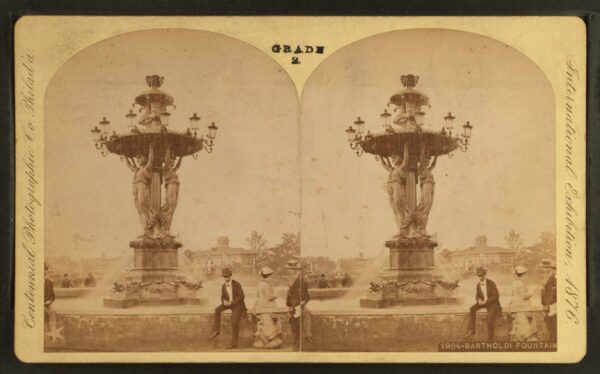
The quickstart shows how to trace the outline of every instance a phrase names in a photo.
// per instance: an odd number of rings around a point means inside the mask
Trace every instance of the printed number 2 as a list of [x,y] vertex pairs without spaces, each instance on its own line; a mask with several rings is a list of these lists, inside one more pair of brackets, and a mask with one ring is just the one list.
[[292,57],[292,59],[291,63],[294,64],[300,64],[299,58],[297,56],[293,56],[295,57]]

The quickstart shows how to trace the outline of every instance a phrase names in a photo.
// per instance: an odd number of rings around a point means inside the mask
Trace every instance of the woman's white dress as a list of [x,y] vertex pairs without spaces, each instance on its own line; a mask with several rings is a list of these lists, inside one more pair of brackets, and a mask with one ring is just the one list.
[[529,306],[531,305],[531,294],[528,289],[526,284],[520,279],[518,279],[513,282],[513,297],[510,303],[510,308],[515,311],[510,313],[513,319],[511,334],[511,339],[516,341],[537,340],[537,329],[535,325],[535,321],[532,313],[525,310]]
[[277,309],[275,301],[276,297],[272,287],[267,281],[263,280],[257,286],[258,299],[253,309],[253,314],[255,314],[257,321],[254,343],[254,347],[261,348],[275,349],[282,347],[282,330],[280,318],[276,313]]

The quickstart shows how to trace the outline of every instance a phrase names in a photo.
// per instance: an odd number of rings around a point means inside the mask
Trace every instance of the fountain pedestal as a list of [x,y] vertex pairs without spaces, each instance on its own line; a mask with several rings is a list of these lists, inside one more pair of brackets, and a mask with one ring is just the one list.
[[196,294],[202,283],[191,283],[186,281],[185,276],[178,272],[178,250],[182,243],[167,237],[160,239],[145,239],[129,242],[134,251],[134,267],[123,274],[122,281],[115,282],[110,297],[103,299],[104,307],[125,308],[142,305],[147,306],[192,304],[201,305],[206,303],[206,298],[200,298]]
[[404,238],[388,241],[384,244],[390,249],[390,266],[378,275],[376,282],[372,282],[370,291],[366,297],[360,300],[360,306],[368,308],[384,308],[399,305],[421,305],[454,304],[461,302],[460,298],[452,296],[452,291],[457,287],[457,283],[448,283],[443,281],[441,276],[434,273],[434,248],[438,245],[436,241],[424,236],[424,238]]

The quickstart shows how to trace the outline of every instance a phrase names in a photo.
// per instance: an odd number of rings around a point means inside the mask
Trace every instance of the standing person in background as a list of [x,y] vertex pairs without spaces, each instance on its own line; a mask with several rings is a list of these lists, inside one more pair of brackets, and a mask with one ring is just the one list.
[[70,279],[68,274],[66,273],[65,273],[61,283],[61,287],[64,288],[73,288],[73,286]]
[[220,335],[221,313],[225,310],[230,309],[232,313],[231,321],[232,325],[232,338],[231,343],[226,349],[232,349],[237,348],[238,344],[240,322],[246,313],[245,296],[242,287],[240,283],[232,279],[232,271],[228,268],[223,268],[221,274],[225,281],[221,289],[221,304],[215,309],[213,329],[210,339],[213,339]]
[[476,273],[479,278],[479,281],[476,286],[476,302],[470,309],[467,337],[475,335],[476,315],[477,310],[482,309],[487,309],[488,341],[494,341],[494,324],[497,317],[501,315],[502,309],[499,300],[499,293],[495,283],[491,279],[487,279],[487,270],[481,266],[476,269]]
[[312,334],[312,316],[306,305],[309,301],[309,295],[307,286],[301,271],[301,267],[297,259],[292,259],[287,262],[286,268],[293,270],[292,279],[286,298],[286,304],[290,313],[290,324],[294,338],[294,349],[299,350],[302,337],[304,337],[309,343],[313,343]]
[[87,287],[95,287],[96,285],[96,281],[94,277],[90,271],[87,276],[84,280],[84,286]]
[[549,335],[549,340],[555,342],[557,341],[557,316],[556,312],[557,300],[556,264],[550,260],[543,260],[541,267],[550,270],[550,275],[542,290],[541,297],[541,303],[546,314],[545,320]]
[[321,274],[318,283],[318,288],[321,289],[330,288],[330,286],[326,278],[326,276],[325,274]]
[[44,317],[46,322],[49,329],[53,329],[56,325],[57,316],[55,311],[51,307],[51,306],[55,300],[54,286],[52,281],[49,279],[50,273],[48,266],[44,263],[44,278],[45,276],[44,285]]
[[353,281],[351,277],[348,272],[345,272],[341,281],[341,286],[344,288],[352,287]]

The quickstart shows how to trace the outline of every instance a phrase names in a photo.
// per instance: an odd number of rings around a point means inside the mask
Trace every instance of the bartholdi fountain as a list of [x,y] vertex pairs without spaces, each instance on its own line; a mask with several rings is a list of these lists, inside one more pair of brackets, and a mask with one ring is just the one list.
[[[371,283],[368,295],[360,300],[361,307],[382,308],[398,305],[456,304],[460,300],[452,294],[458,286],[458,281],[448,282],[435,273],[434,258],[434,248],[438,245],[436,240],[427,234],[427,220],[433,204],[435,182],[432,172],[439,156],[446,154],[452,157],[451,152],[459,148],[465,152],[468,148],[472,127],[468,121],[463,127],[463,133],[458,136],[452,134],[454,116],[450,112],[445,118],[445,124],[440,133],[423,129],[425,114],[423,110],[429,106],[429,97],[414,88],[418,82],[418,76],[404,74],[401,78],[404,89],[390,97],[388,107],[393,107],[395,116],[390,124],[390,120],[393,115],[386,108],[381,115],[383,131],[379,133],[365,132],[365,122],[359,117],[346,131],[350,146],[359,157],[364,153],[372,153],[390,175],[387,184],[390,204],[396,221],[397,232],[392,239],[385,242],[385,246],[389,249],[389,266]],[[417,198],[417,184],[420,184],[419,198]]]
[[[182,245],[171,233],[171,222],[178,202],[179,182],[177,172],[184,157],[192,155],[196,159],[199,151],[204,150],[212,152],[217,129],[213,122],[209,127],[207,137],[197,135],[199,119],[195,112],[190,119],[190,127],[184,132],[177,132],[169,129],[169,114],[167,107],[174,107],[174,98],[160,89],[164,78],[158,75],[146,76],[146,82],[149,88],[136,97],[133,106],[138,106],[142,117],[136,122],[137,114],[131,109],[125,116],[129,122],[130,132],[118,134],[110,129],[110,122],[105,118],[91,131],[94,137],[95,146],[104,157],[110,153],[119,155],[133,173],[133,186],[134,204],[138,214],[141,226],[141,234],[129,243],[134,253],[133,268],[125,272],[121,279],[115,281],[110,297],[104,299],[104,307],[125,308],[141,305],[164,305],[201,304],[206,300],[197,296],[197,292],[202,286],[201,282],[189,282],[178,270],[178,250]],[[165,193],[164,202],[160,195],[164,184]]]

